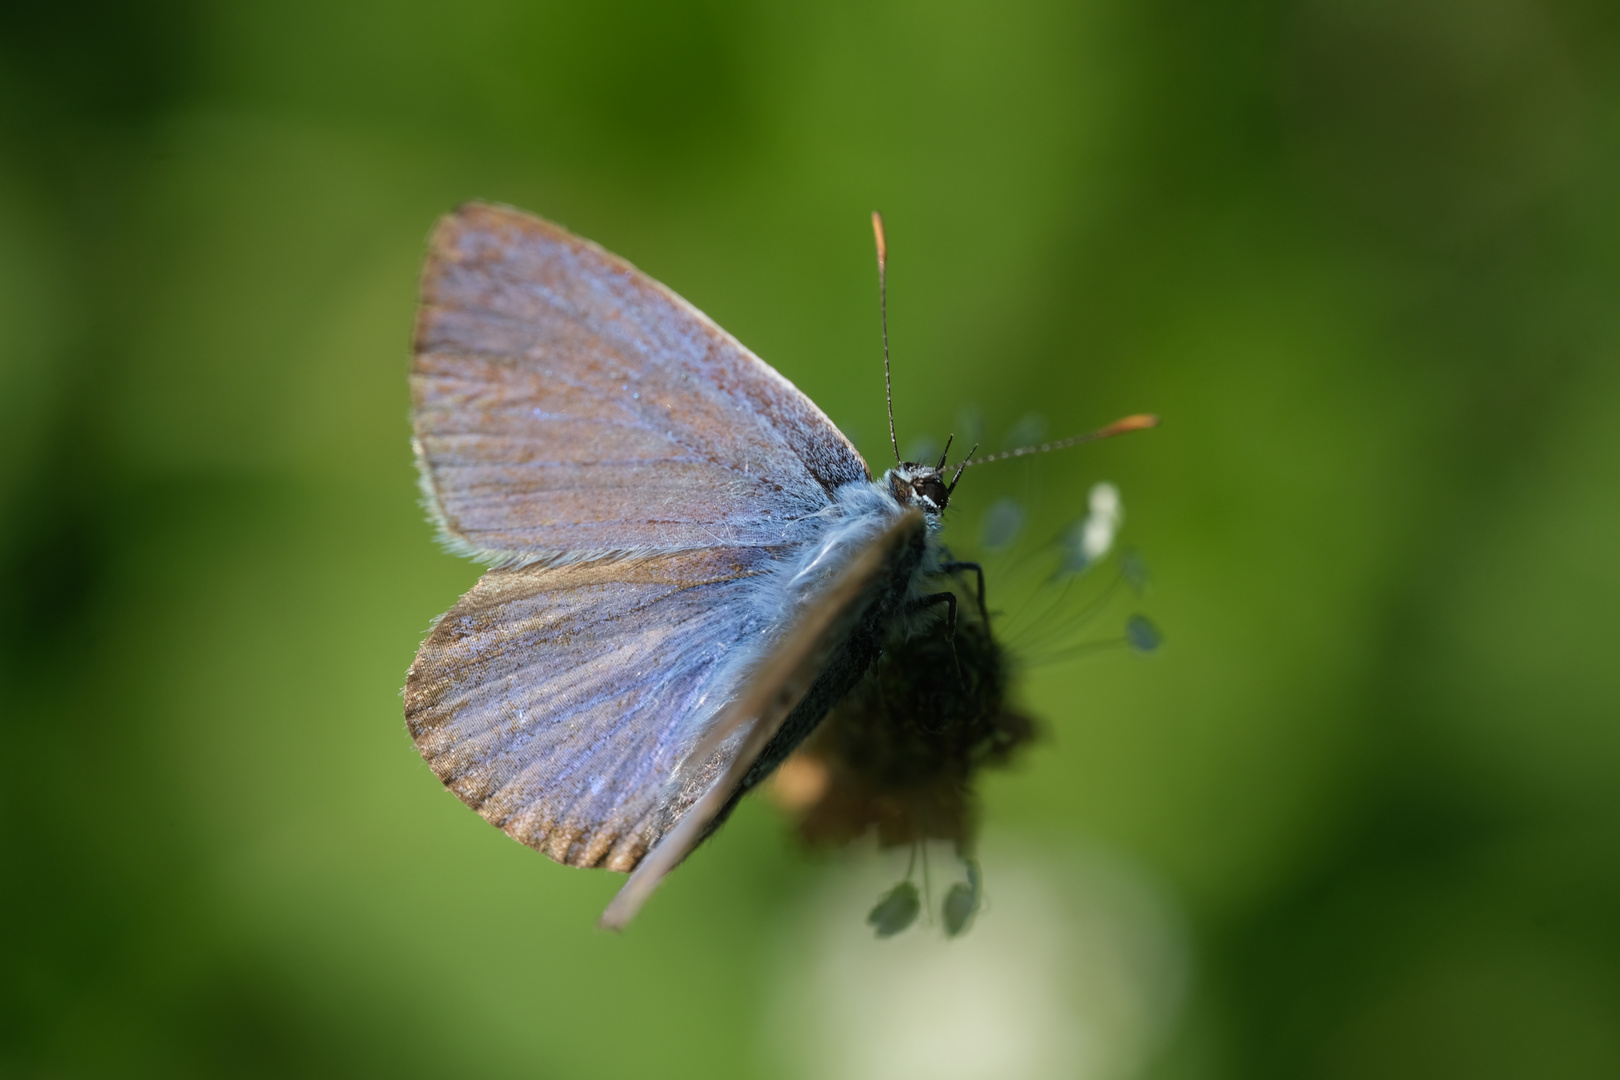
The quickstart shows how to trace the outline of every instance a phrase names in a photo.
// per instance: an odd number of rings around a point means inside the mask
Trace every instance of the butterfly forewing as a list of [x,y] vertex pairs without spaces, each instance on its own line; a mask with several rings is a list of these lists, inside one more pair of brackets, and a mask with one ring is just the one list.
[[858,453],[809,399],[689,304],[624,261],[552,224],[508,208],[472,203],[442,220],[433,238],[424,275],[412,377],[416,442],[425,487],[446,535],[459,549],[494,562],[561,562],[695,548],[792,544],[804,540],[835,487],[870,476]]

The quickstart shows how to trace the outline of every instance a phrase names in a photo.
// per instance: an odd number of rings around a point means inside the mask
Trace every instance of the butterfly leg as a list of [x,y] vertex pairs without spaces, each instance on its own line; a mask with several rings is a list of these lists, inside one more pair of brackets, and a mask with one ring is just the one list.
[[985,584],[982,566],[978,562],[950,561],[941,564],[941,571],[948,574],[953,574],[963,571],[971,570],[977,575],[977,602],[984,622],[988,627],[988,616],[985,597]]
[[947,604],[946,631],[946,640],[951,652],[954,667],[959,685],[966,687],[955,645],[955,635],[957,616],[957,598],[954,592],[943,591],[916,598],[909,607],[913,611],[919,611],[940,604]]

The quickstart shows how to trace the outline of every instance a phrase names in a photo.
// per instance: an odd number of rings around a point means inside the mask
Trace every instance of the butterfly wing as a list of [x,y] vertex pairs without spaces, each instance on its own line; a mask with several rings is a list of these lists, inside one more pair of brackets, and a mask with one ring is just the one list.
[[493,569],[439,622],[408,672],[405,696],[407,724],[419,750],[442,782],[489,821],[518,840],[565,864],[631,870],[653,849],[660,862],[636,878],[617,916],[625,921],[660,878],[695,846],[783,721],[810,689],[830,652],[903,576],[893,572],[893,555],[905,541],[921,542],[922,518],[913,511],[868,541],[781,627],[757,592],[771,587],[769,557],[757,549],[711,550],[579,565]]
[[700,721],[724,702],[738,678],[736,668],[763,633],[750,595],[769,566],[769,554],[761,549],[720,549],[578,565],[517,567],[490,571],[439,621],[409,670],[404,696],[407,725],[417,747],[440,780],[483,817],[518,840],[565,864],[630,870],[684,807],[682,792],[665,788],[704,732]]
[[[925,531],[922,515],[913,509],[870,540],[804,610],[763,662],[749,673],[746,683],[692,749],[690,761],[704,763],[700,782],[684,778],[679,787],[683,793],[699,792],[634,872],[604,912],[599,925],[617,930],[628,924],[663,878],[706,836],[711,822],[727,807],[758,757],[818,680],[829,658],[873,608],[902,598],[910,575],[908,562],[914,565]],[[714,768],[714,754],[721,753],[725,768]],[[736,743],[738,734],[743,737],[732,753],[724,749]]]
[[423,278],[412,374],[416,447],[424,487],[450,546],[493,563],[556,563],[707,547],[741,547],[797,542],[837,486],[870,477],[853,446],[806,396],[692,306],[621,259],[537,217],[504,207],[470,203],[442,220],[433,236]]

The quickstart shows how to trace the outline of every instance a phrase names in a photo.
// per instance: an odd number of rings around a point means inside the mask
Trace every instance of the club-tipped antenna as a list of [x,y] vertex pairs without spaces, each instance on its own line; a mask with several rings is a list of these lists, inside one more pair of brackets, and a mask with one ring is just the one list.
[[965,468],[1016,457],[1053,451],[1084,443],[1092,442],[1136,431],[1149,429],[1159,425],[1159,417],[1151,414],[1139,414],[1126,417],[1097,430],[1076,436],[1032,446],[1027,446],[990,455],[980,458],[964,460],[959,467],[957,475]]
[[885,388],[889,430],[891,445],[897,465],[900,461],[893,414],[889,348],[886,320],[886,239],[881,212],[874,210],[872,214],[872,222],[876,246],[880,285],[880,319],[884,356]]
[[947,441],[935,468],[936,472],[944,468],[947,458],[949,449],[951,444],[954,439],[954,433],[948,435]]

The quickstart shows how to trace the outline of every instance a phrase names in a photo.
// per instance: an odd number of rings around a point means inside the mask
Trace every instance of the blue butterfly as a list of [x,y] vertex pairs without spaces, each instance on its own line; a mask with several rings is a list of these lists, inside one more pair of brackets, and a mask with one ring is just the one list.
[[[947,641],[955,625],[956,593],[937,584],[963,566],[949,562],[937,534],[963,463],[948,483],[939,464],[900,463],[876,479],[851,443],[805,395],[696,309],[619,258],[555,225],[511,208],[469,203],[438,224],[425,266],[411,377],[416,455],[426,504],[449,548],[493,567],[434,627],[407,674],[404,715],[413,741],[442,783],[496,827],[563,864],[634,872],[603,916],[604,926],[624,926],[656,884],[859,683],[897,627],[938,634],[927,615],[943,609]],[[1134,417],[1083,439],[1151,425],[1151,418]],[[962,672],[944,666],[929,678],[960,680]]]

